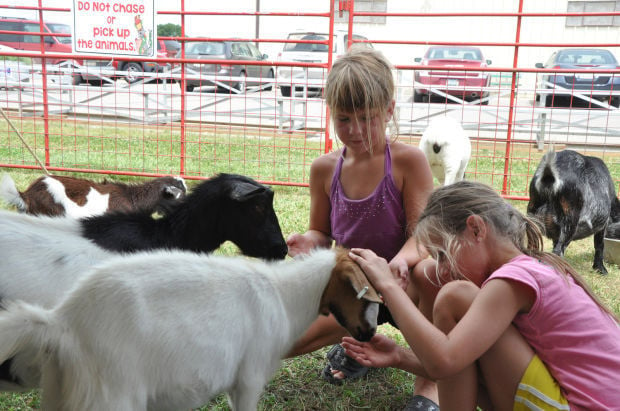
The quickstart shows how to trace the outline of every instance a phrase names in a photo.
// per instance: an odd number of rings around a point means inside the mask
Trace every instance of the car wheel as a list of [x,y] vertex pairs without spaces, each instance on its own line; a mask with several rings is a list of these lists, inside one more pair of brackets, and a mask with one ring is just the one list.
[[93,86],[102,86],[103,84],[103,80],[88,80],[88,83]]
[[[269,70],[267,77],[267,78],[271,84],[272,83],[275,76],[273,70]],[[270,91],[273,89],[273,85],[271,85],[264,88],[265,91]]]
[[233,87],[238,90],[239,94],[242,94],[246,92],[247,88],[247,74],[243,70],[239,75],[242,79]]
[[130,62],[124,66],[124,70],[122,71],[127,71],[127,73],[125,77],[125,80],[129,83],[133,83],[137,82],[141,78],[138,74],[143,72],[142,66],[139,64],[135,62]]
[[193,91],[195,86],[191,84],[186,84],[186,90],[187,92],[191,92]]
[[287,86],[280,86],[280,90],[283,97],[290,97],[291,95],[291,87]]
[[620,106],[620,97],[612,97],[609,104],[614,107],[619,108]]

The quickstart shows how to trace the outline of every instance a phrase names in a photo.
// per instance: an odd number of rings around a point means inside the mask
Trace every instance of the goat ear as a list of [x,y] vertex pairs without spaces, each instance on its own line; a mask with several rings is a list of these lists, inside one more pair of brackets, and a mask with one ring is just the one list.
[[263,192],[267,189],[263,186],[256,186],[256,185],[244,182],[238,182],[234,187],[231,192],[231,199],[239,201],[243,201],[248,199],[259,193]]
[[372,302],[382,303],[382,300],[377,292],[367,279],[362,270],[359,268],[359,275],[357,270],[353,273],[356,273],[350,277],[352,287],[353,287],[359,298]]
[[338,258],[341,259],[341,263],[346,265],[348,269],[345,271],[351,285],[355,291],[359,298],[372,302],[382,303],[380,296],[368,280],[362,269],[348,256],[348,250],[340,248],[338,252]]
[[183,194],[183,190],[179,189],[178,187],[172,186],[165,186],[163,190],[164,197],[167,198],[172,198],[176,199],[180,198]]

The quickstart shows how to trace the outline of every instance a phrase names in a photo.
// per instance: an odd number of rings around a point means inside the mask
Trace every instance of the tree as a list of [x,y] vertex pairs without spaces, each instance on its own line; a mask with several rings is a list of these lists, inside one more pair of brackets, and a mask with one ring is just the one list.
[[180,37],[181,35],[181,26],[177,24],[169,23],[165,24],[158,24],[157,27],[157,36],[172,37]]

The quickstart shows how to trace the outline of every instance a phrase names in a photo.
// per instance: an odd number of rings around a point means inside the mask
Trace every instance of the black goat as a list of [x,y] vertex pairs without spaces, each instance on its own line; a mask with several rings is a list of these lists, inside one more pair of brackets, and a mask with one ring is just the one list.
[[600,158],[583,155],[573,150],[565,150],[558,152],[552,151],[544,155],[531,181],[529,190],[530,198],[527,208],[527,213],[538,218],[544,226],[546,236],[553,241],[553,253],[562,256],[571,241],[585,238],[594,234],[594,255],[593,268],[603,274],[608,274],[603,264],[604,234],[609,223],[620,220],[620,205],[609,170]]
[[112,213],[81,219],[82,235],[105,249],[121,252],[131,252],[150,249],[173,248],[199,252],[211,252],[228,240],[236,244],[244,255],[282,260],[286,256],[287,248],[273,206],[273,190],[245,176],[230,174],[220,174],[195,186],[182,202],[173,208],[161,218],[153,218],[149,212]]

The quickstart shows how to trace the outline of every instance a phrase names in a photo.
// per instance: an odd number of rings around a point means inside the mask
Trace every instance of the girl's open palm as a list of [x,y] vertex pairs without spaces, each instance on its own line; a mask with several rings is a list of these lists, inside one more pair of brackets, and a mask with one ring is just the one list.
[[377,334],[368,342],[360,342],[351,337],[344,337],[342,340],[342,346],[346,349],[346,354],[354,359],[366,367],[383,368],[395,366],[398,362],[399,358],[399,346],[391,339],[381,334]]

